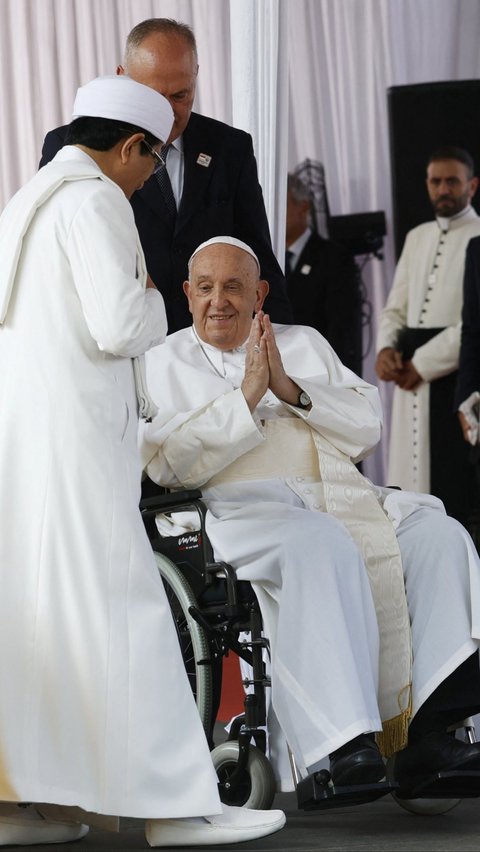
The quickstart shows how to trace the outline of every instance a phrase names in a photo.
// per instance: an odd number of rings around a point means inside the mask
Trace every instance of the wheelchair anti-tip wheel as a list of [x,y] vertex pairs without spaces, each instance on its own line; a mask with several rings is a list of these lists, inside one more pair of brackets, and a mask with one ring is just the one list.
[[230,789],[229,780],[235,771],[239,756],[239,742],[232,740],[219,745],[210,753],[219,781],[220,798],[226,804],[257,809],[270,809],[276,792],[276,782],[271,764],[263,752],[257,747],[250,744],[249,747],[247,764],[238,782]]
[[189,607],[196,606],[197,602],[190,585],[181,573],[178,567],[165,556],[156,551],[155,556],[159,572],[162,578],[170,607],[173,615],[186,672],[195,698],[202,724],[207,735],[210,731],[213,709],[213,693],[212,672],[210,663],[202,664],[202,661],[210,661],[210,650],[208,641],[204,630],[192,617],[189,612]]

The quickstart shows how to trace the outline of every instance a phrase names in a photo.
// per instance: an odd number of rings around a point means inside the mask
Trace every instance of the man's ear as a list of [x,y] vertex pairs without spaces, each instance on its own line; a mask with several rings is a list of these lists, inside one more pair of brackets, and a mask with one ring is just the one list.
[[473,198],[477,190],[479,182],[479,178],[474,176],[471,180],[471,196],[469,197]]
[[135,145],[140,142],[146,137],[142,132],[137,132],[126,138],[120,141],[119,146],[120,146],[119,151],[122,163],[122,164],[126,164],[129,162],[132,151]]
[[255,304],[255,313],[259,311],[262,307],[266,297],[269,291],[269,285],[267,281],[261,278],[257,283],[256,288],[257,300]]
[[183,283],[183,290],[188,300],[189,308],[190,312],[192,312],[191,309],[190,284],[189,280],[185,280]]

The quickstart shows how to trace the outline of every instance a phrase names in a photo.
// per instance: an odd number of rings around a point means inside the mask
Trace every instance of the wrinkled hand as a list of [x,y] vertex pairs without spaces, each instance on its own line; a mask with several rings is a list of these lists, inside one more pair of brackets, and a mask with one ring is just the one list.
[[459,407],[458,414],[463,434],[464,440],[474,446],[479,442],[479,413],[480,393],[475,390]]
[[253,320],[249,336],[246,345],[246,354],[244,378],[241,385],[242,392],[252,413],[269,387],[270,371],[267,353],[267,346],[262,326],[263,312],[259,311]]
[[263,311],[259,311],[253,320],[249,337],[246,344],[245,370],[241,388],[251,412],[252,413],[268,389],[279,399],[292,405],[297,405],[300,391],[299,386],[286,374],[269,317]]
[[423,380],[421,375],[418,372],[411,361],[405,361],[400,372],[395,379],[395,383],[402,389],[408,391],[413,391],[420,385]]
[[403,363],[401,353],[392,347],[385,347],[378,353],[375,366],[376,371],[379,378],[385,381],[396,381],[399,374],[403,367]]

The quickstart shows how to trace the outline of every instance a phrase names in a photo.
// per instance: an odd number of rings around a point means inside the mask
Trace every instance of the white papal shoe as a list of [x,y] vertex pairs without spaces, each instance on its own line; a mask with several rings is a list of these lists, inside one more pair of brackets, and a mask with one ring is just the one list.
[[42,813],[42,806],[33,804],[20,806],[14,803],[0,803],[0,846],[14,845],[29,846],[44,844],[69,843],[83,838],[89,830],[87,825],[65,819],[53,819],[48,813],[48,805]]
[[238,843],[262,837],[274,833],[284,826],[286,818],[282,810],[259,810],[223,805],[223,812],[219,815],[204,817],[169,819],[153,819],[146,822],[145,836],[150,847],[207,846]]

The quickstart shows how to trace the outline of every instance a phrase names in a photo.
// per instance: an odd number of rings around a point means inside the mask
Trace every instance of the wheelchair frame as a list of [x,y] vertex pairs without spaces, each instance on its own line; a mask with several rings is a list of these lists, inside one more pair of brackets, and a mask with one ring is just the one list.
[[[262,634],[262,621],[258,603],[249,582],[238,580],[231,564],[215,561],[212,548],[205,531],[206,507],[198,490],[162,494],[142,499],[141,512],[155,555],[175,621],[187,673],[207,737],[212,745],[212,732],[217,708],[214,699],[214,674],[221,676],[220,664],[223,657],[233,652],[252,667],[252,677],[243,680],[244,686],[253,688],[244,698],[244,713],[233,721],[227,742],[212,749],[212,759],[218,775],[221,799],[226,803],[257,808],[270,808],[276,791],[276,782],[271,765],[266,756],[266,704],[265,689],[270,686],[263,659],[264,652],[269,650],[269,642]],[[181,511],[194,509],[198,518],[198,529],[178,536],[160,537],[155,524],[155,514]],[[239,632],[248,632],[251,639],[239,642]]]

